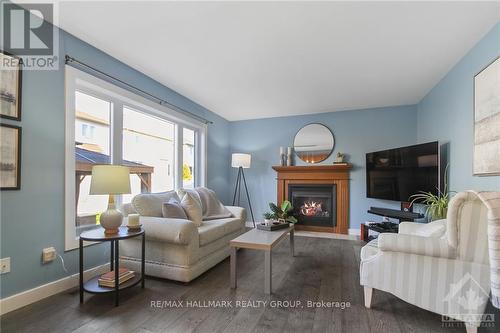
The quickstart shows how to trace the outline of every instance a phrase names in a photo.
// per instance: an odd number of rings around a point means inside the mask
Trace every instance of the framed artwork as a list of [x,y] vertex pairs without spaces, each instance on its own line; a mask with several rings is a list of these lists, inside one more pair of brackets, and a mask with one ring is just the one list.
[[20,189],[21,173],[21,127],[5,124],[0,124],[0,190],[16,190]]
[[[0,73],[1,78],[0,83],[0,117],[20,121],[21,119],[21,99],[22,73],[21,64],[19,58],[4,51],[0,51],[0,62],[2,66]],[[10,68],[8,70],[4,67]]]
[[473,157],[473,174],[482,176],[493,175],[500,175],[500,56],[492,62],[478,73],[474,78],[474,134]]

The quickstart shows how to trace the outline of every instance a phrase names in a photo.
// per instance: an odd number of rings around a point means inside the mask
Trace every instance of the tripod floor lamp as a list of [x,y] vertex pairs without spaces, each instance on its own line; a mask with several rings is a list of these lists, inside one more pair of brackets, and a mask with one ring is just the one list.
[[245,177],[243,169],[250,168],[251,162],[251,154],[233,153],[232,156],[232,161],[231,166],[234,168],[238,168],[238,172],[232,204],[235,205],[236,202],[238,206],[240,205],[241,189],[241,181],[242,179],[251,215],[254,227],[255,227],[255,221],[252,208],[247,186]]

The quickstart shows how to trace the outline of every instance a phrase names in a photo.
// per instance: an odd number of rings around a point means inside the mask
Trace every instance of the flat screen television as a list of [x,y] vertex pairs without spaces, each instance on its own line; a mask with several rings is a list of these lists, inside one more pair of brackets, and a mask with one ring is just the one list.
[[429,192],[437,194],[439,187],[440,172],[439,167],[439,145],[437,141],[422,144],[368,153],[366,155],[366,180],[367,198],[373,198],[405,202],[409,201],[410,196],[421,191]]

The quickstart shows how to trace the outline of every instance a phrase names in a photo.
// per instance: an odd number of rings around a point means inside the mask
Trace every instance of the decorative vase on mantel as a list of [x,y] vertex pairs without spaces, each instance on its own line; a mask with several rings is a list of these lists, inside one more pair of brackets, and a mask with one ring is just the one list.
[[282,166],[286,166],[287,160],[286,153],[285,155],[284,147],[281,146],[280,149],[280,165]]
[[287,150],[287,158],[286,162],[287,160],[286,166],[293,166],[293,162],[292,147],[288,147]]

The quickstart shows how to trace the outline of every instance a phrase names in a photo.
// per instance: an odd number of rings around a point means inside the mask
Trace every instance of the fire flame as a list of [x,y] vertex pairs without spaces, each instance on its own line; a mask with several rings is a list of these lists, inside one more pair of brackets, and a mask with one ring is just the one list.
[[321,203],[313,201],[308,201],[310,202],[304,202],[304,203],[301,208],[300,211],[301,214],[307,216],[314,216],[322,213],[321,204]]

